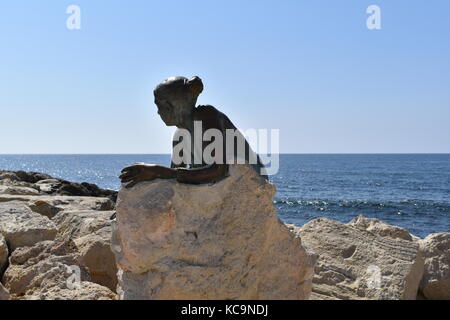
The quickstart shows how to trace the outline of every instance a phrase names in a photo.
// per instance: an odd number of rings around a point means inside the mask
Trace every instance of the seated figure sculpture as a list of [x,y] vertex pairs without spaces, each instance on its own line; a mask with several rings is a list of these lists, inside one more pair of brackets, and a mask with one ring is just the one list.
[[[180,183],[196,184],[214,183],[227,177],[230,162],[225,151],[227,147],[227,139],[235,139],[236,136],[229,137],[226,131],[230,129],[237,131],[237,129],[227,116],[210,105],[201,105],[196,107],[197,98],[203,90],[202,80],[198,77],[188,79],[184,77],[172,77],[159,84],[154,91],[155,103],[158,109],[158,113],[163,121],[168,126],[175,126],[180,130],[187,130],[192,138],[195,134],[194,122],[201,122],[202,130],[215,129],[221,133],[223,138],[222,142],[223,150],[220,160],[213,163],[207,163],[202,158],[200,163],[195,163],[194,158],[198,149],[202,153],[207,145],[203,139],[199,140],[193,139],[190,155],[184,155],[181,163],[174,161],[174,154],[172,154],[172,163],[170,168],[158,165],[139,163],[124,168],[120,177],[126,188],[130,188],[141,182],[157,179],[175,179]],[[263,177],[267,179],[261,159],[253,151],[247,141],[243,137],[245,148],[244,162],[252,164],[253,168]],[[238,153],[238,144],[233,141],[234,155]],[[254,155],[255,163],[248,161],[252,153]],[[175,151],[176,138],[173,145]]]

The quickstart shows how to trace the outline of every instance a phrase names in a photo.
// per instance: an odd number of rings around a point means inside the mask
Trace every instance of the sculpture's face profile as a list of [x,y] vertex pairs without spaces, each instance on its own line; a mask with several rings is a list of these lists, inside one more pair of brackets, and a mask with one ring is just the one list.
[[178,115],[177,109],[168,98],[162,97],[156,98],[155,96],[155,104],[157,105],[158,109],[158,113],[163,121],[167,126],[170,126],[177,125],[177,113]]
[[198,96],[204,88],[200,78],[196,77],[189,79],[182,77],[172,77],[159,84],[154,91],[155,103],[158,108],[158,114],[167,126],[183,126],[190,120],[190,116],[195,107]]

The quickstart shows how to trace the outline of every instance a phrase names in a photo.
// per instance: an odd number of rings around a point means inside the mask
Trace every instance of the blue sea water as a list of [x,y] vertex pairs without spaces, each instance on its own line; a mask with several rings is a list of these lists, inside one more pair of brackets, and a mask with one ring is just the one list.
[[[280,156],[280,171],[270,179],[277,186],[277,194],[274,200],[280,218],[286,222],[301,225],[317,217],[326,217],[346,223],[358,215],[377,218],[405,228],[412,233],[421,237],[438,232],[450,232],[450,154],[372,154],[348,155],[326,154],[314,155],[293,155],[285,154]],[[117,177],[123,167],[136,162],[156,163],[166,165],[170,163],[170,155],[0,155],[0,170],[21,170],[42,172],[71,181],[95,183],[103,188],[119,189],[120,183]]]

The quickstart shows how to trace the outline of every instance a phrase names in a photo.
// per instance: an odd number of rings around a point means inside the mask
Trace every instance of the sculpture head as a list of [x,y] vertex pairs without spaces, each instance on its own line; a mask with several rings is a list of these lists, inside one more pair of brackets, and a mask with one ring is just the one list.
[[188,80],[186,77],[172,77],[159,84],[154,91],[155,103],[158,108],[158,113],[167,126],[173,126],[182,127],[190,117],[195,107],[198,96],[203,90],[203,85],[202,80],[196,76]]

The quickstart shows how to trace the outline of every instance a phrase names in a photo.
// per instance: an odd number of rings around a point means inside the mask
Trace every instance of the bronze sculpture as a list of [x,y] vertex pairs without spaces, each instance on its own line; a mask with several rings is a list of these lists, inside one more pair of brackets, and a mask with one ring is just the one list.
[[[194,130],[194,121],[200,121],[205,131],[209,129],[218,129],[226,138],[226,129],[238,130],[227,116],[210,105],[201,105],[196,107],[197,98],[203,90],[203,85],[202,80],[198,77],[194,77],[190,79],[183,77],[174,77],[166,80],[157,86],[154,91],[155,103],[158,108],[158,114],[167,126],[176,126],[177,128],[186,130],[192,134]],[[192,161],[177,164],[172,160],[171,168],[158,165],[152,165],[141,163],[134,164],[123,169],[120,178],[122,183],[126,183],[126,188],[130,188],[140,182],[153,180],[158,178],[163,179],[175,179],[182,183],[194,184],[213,183],[225,178],[228,174],[229,163],[224,154],[223,161],[208,164],[204,162],[196,164]],[[267,179],[267,176],[260,172],[264,167],[258,155],[256,157],[256,163],[252,164],[255,169],[259,169],[260,175]],[[245,151],[246,157],[252,152],[251,147],[245,139]],[[192,159],[194,156],[194,147],[191,154],[187,157]],[[227,141],[223,138],[223,148],[225,150]],[[203,141],[200,149],[204,150],[206,145]]]

